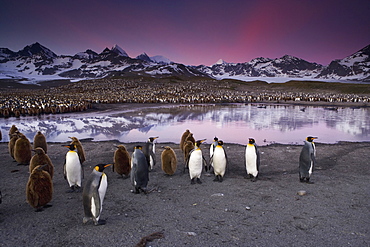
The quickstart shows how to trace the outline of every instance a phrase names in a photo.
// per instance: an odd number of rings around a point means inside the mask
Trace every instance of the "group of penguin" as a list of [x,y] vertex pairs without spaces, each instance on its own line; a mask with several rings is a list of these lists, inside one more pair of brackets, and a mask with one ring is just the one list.
[[[156,166],[155,141],[158,137],[150,137],[144,146],[139,145],[135,146],[131,156],[123,144],[117,145],[112,164],[99,164],[94,167],[83,188],[83,201],[84,211],[83,224],[91,220],[98,226],[106,223],[100,218],[103,202],[108,185],[107,177],[103,170],[112,165],[113,171],[121,176],[130,177],[133,188],[132,193],[148,192],[147,187],[149,179],[149,172]],[[20,165],[29,165],[30,176],[26,188],[26,200],[37,212],[49,206],[48,203],[52,200],[54,167],[47,153],[47,144],[45,136],[39,131],[34,136],[33,148],[24,134],[20,133],[14,124],[9,131],[9,152],[12,158]],[[180,148],[184,155],[184,173],[188,168],[191,184],[202,183],[200,179],[203,169],[213,171],[215,177],[214,181],[222,182],[228,165],[228,160],[223,141],[215,137],[210,146],[210,158],[208,166],[200,148],[205,139],[195,141],[193,134],[187,129],[183,134],[180,141]],[[63,169],[64,177],[67,181],[69,186],[68,192],[80,192],[82,187],[82,180],[84,176],[83,163],[86,159],[84,150],[80,141],[75,137],[70,137],[72,141],[69,145],[61,145],[69,149],[66,154]],[[301,152],[299,160],[299,177],[301,182],[311,183],[310,178],[314,167],[316,151],[313,141],[316,137],[308,136],[304,142],[305,144]],[[260,156],[258,148],[253,138],[249,138],[249,142],[246,146],[245,153],[245,165],[247,177],[257,181],[260,164]],[[161,154],[161,168],[168,175],[173,175],[177,169],[177,157],[172,147],[166,146]],[[32,150],[35,154],[31,155]]]

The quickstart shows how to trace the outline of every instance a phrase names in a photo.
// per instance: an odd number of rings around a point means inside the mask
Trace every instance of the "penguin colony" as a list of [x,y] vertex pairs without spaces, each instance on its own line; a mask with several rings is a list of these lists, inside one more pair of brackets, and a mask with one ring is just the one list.
[[[68,192],[82,192],[82,202],[84,210],[83,223],[93,221],[94,225],[103,225],[106,221],[101,219],[104,198],[108,187],[108,180],[104,170],[109,166],[113,165],[113,171],[121,176],[130,177],[133,188],[132,192],[136,194],[151,192],[148,188],[150,173],[155,167],[150,165],[154,157],[150,155],[155,152],[154,140],[159,137],[151,137],[144,143],[147,154],[143,151],[143,147],[139,145],[134,147],[131,155],[123,144],[117,145],[113,157],[113,164],[96,164],[84,184],[83,168],[77,144],[83,152],[82,144],[76,137],[72,137],[72,143],[61,146],[67,147],[63,171],[69,188]],[[215,136],[209,147],[210,151],[210,157],[208,163],[202,154],[201,145],[205,143],[205,139],[195,141],[193,133],[187,129],[180,138],[180,150],[184,153],[183,168],[183,174],[188,170],[191,184],[202,184],[201,177],[204,170],[214,174],[214,182],[222,182],[229,166],[227,154],[224,148],[224,142]],[[37,146],[32,150],[35,154],[31,157],[29,162],[17,162],[23,165],[28,164],[30,175],[26,187],[26,201],[38,212],[49,206],[53,196],[53,186],[54,166],[45,151],[47,145],[43,147]],[[299,182],[314,183],[310,180],[316,161],[316,150],[314,141],[317,137],[308,136],[305,141],[299,157]],[[247,177],[254,181],[258,179],[260,164],[260,155],[254,139],[250,137],[245,149],[245,170]],[[164,174],[172,177],[176,172],[179,164],[174,150],[166,145],[161,153],[161,168]],[[9,142],[9,146],[11,142],[15,145],[14,150],[9,148],[9,153],[14,152],[14,158],[21,155],[15,153],[20,150],[16,145],[18,140],[23,140],[31,151],[31,144],[26,137],[13,125],[8,132],[12,138]],[[34,141],[43,134],[39,131],[35,136]],[[43,136],[41,143],[45,145]],[[16,142],[11,140],[17,138]]]
[[303,94],[299,91],[278,90],[274,91],[270,90],[261,92],[257,89],[251,88],[251,92],[243,90],[231,90],[228,83],[222,84],[212,80],[186,81],[175,83],[168,83],[157,81],[153,84],[151,80],[145,81],[141,79],[136,80],[120,79],[100,79],[73,83],[59,87],[36,90],[22,91],[24,90],[8,89],[0,93],[0,117],[16,117],[29,115],[54,114],[85,111],[91,108],[93,103],[100,103],[104,104],[115,103],[239,103],[267,101],[272,102],[297,101],[320,102],[358,102],[366,104],[370,102],[370,97],[354,94],[334,94],[330,93],[314,92]]

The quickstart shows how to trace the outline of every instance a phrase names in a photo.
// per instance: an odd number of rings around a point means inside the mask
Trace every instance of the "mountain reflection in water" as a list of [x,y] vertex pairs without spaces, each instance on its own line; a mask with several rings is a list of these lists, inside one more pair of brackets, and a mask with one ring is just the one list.
[[10,140],[7,134],[13,123],[32,141],[35,133],[40,130],[45,134],[49,142],[62,142],[69,141],[69,136],[75,136],[81,139],[92,138],[96,141],[117,140],[123,143],[132,142],[145,142],[149,136],[159,136],[158,142],[173,142],[178,143],[183,132],[188,128],[198,140],[206,138],[210,144],[215,135],[227,143],[246,144],[249,137],[253,137],[259,146],[274,142],[285,144],[301,144],[307,135],[319,136],[318,142],[325,143],[334,143],[338,141],[370,141],[370,108],[331,108],[307,106],[247,104],[215,104],[193,105],[148,105],[134,104],[132,105],[116,105],[110,110],[95,112],[74,113],[59,115],[44,115],[36,117],[28,117],[0,119],[3,142]]

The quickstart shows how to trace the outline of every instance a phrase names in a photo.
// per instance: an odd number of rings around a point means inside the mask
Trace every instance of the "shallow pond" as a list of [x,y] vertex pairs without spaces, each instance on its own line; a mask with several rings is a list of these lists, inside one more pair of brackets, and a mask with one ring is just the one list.
[[206,139],[209,144],[215,136],[227,143],[246,144],[249,137],[253,137],[259,146],[271,143],[294,144],[301,144],[307,135],[318,136],[317,142],[326,143],[334,143],[340,141],[370,141],[370,108],[354,108],[346,107],[332,108],[312,106],[281,105],[269,104],[215,104],[193,105],[173,105],[169,104],[157,105],[149,105],[133,104],[131,105],[115,105],[111,109],[99,111],[30,117],[0,119],[0,124],[3,137],[2,143],[10,140],[7,134],[12,123],[32,141],[35,133],[39,130],[45,134],[49,142],[64,142],[69,141],[69,136],[74,136],[80,139],[91,138],[95,141],[118,140],[123,143],[132,142],[144,142],[151,136],[159,136],[158,142],[173,142],[178,143],[183,132],[188,129],[193,133],[196,139]]

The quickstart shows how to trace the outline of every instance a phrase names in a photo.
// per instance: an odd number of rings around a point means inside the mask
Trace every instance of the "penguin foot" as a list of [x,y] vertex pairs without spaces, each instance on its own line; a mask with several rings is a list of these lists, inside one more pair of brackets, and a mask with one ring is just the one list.
[[42,207],[44,208],[49,208],[53,206],[51,204],[47,204]]
[[219,180],[217,181],[222,182],[223,182],[223,178],[220,174],[219,176]]
[[196,182],[195,183],[195,178],[194,178],[192,179],[191,180],[191,184],[195,184]]
[[302,183],[305,182],[305,178],[300,178],[300,182]]
[[252,182],[256,182],[257,181],[257,177],[253,177],[251,180]]
[[196,181],[198,184],[202,184],[201,180],[198,178],[197,177]]
[[106,220],[100,219],[95,223],[96,226],[101,225],[105,225],[106,224]]
[[216,176],[213,181],[215,182],[219,182],[219,175],[216,175]]
[[306,178],[306,183],[309,184],[314,184],[314,182],[310,181],[309,177],[307,180]]

